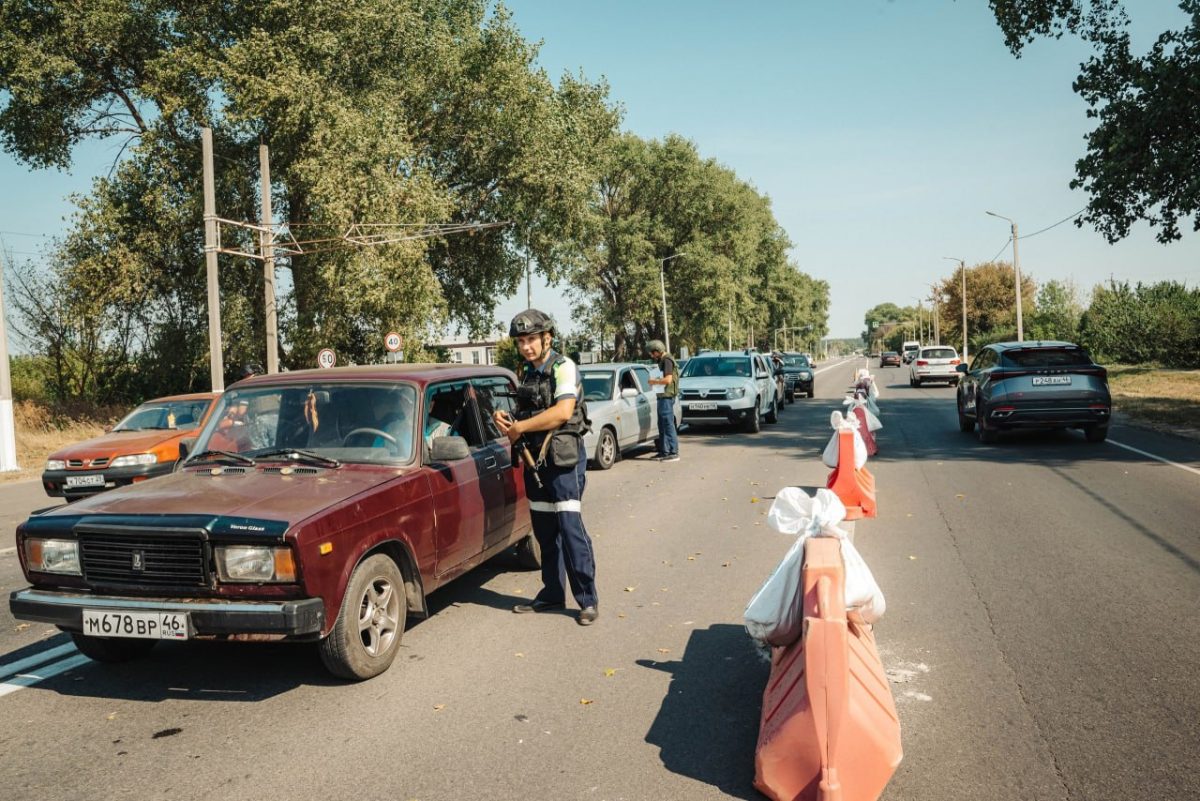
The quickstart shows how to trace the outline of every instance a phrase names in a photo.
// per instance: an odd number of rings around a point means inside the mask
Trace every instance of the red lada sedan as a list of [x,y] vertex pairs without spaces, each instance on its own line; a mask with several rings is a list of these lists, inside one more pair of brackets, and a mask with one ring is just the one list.
[[491,421],[494,408],[512,409],[513,373],[498,367],[402,365],[313,370],[250,378],[226,390],[178,469],[163,478],[106,492],[29,518],[17,531],[18,555],[30,587],[11,594],[10,607],[15,618],[53,623],[69,633],[82,653],[98,661],[119,662],[145,655],[160,639],[231,638],[313,640],[330,672],[348,679],[367,679],[387,669],[396,656],[408,614],[425,615],[427,594],[514,544],[523,567],[537,567],[541,558],[532,534],[523,478],[508,442]]

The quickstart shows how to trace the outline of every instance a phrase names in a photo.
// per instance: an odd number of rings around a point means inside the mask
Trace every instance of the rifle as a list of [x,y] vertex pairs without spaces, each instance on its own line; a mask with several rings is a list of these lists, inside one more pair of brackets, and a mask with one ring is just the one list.
[[[519,419],[531,416],[547,408],[547,399],[533,388],[522,385],[515,391],[493,391],[494,396],[511,398],[517,401]],[[530,450],[524,435],[513,444],[519,449],[521,459],[530,470],[538,487],[545,488],[537,468],[537,463]]]

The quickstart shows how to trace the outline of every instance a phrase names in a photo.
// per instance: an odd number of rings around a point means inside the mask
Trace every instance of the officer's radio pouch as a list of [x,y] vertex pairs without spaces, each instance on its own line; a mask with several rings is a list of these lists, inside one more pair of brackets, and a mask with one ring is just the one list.
[[557,432],[550,437],[549,460],[552,465],[558,468],[569,468],[574,467],[579,463],[580,451],[580,438],[573,433]]

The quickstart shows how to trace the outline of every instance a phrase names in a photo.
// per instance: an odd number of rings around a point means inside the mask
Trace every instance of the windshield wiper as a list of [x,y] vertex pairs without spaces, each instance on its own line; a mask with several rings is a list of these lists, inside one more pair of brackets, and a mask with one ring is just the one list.
[[341,462],[335,458],[326,457],[314,452],[295,448],[275,448],[259,451],[254,451],[256,458],[261,459],[276,457],[284,457],[291,461],[302,461],[332,468],[337,468],[341,466]]
[[189,463],[197,461],[204,461],[226,459],[252,466],[256,464],[254,459],[238,453],[222,450],[205,450],[194,454],[188,457],[186,461]]

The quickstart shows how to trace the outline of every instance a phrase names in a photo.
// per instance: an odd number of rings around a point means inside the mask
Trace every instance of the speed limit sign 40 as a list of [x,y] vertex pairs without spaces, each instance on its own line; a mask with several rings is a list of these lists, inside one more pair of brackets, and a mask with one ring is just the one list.
[[320,350],[317,357],[318,366],[322,368],[331,368],[335,366],[336,362],[336,353],[331,349],[325,348]]
[[398,352],[402,346],[402,337],[396,332],[390,332],[385,335],[384,341],[385,347],[389,352]]

